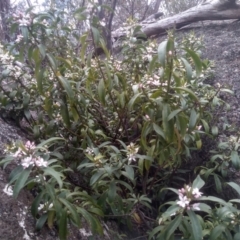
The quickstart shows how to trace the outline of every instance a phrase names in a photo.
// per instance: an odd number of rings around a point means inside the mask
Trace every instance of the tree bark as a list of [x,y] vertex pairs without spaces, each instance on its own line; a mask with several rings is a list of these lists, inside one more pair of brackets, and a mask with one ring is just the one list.
[[[240,4],[236,4],[236,0],[203,0],[200,4],[195,7],[188,9],[188,10],[170,17],[148,24],[139,23],[142,27],[142,30],[146,35],[148,37],[155,35],[161,34],[166,32],[166,30],[173,28],[179,29],[184,26],[188,25],[194,22],[202,21],[207,20],[219,20],[236,19],[240,19]],[[116,39],[126,35],[126,29],[121,28],[114,31],[111,35]]]

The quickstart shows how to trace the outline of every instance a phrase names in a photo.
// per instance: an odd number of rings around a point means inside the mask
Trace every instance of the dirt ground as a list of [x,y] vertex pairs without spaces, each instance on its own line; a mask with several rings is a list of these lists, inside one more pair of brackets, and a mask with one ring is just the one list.
[[[231,124],[233,123],[238,126],[240,126],[240,45],[240,22],[231,23],[233,21],[217,21],[215,22],[206,22],[203,24],[196,24],[189,28],[176,33],[180,37],[188,32],[193,30],[199,36],[204,34],[204,40],[206,47],[203,51],[203,57],[215,61],[215,75],[211,83],[214,84],[218,83],[222,84],[226,84],[230,86],[234,92],[234,95],[225,97],[231,105],[231,110],[228,112],[223,112],[221,117],[223,118],[227,116]],[[7,177],[10,171],[0,169],[0,240],[20,240],[24,239],[29,240],[50,240],[58,239],[57,236],[56,231],[45,228],[39,233],[34,232],[34,220],[29,213],[28,207],[32,197],[29,193],[22,191],[18,199],[16,200],[12,198],[10,189],[6,189]],[[3,121],[0,115],[0,155],[3,155],[4,145],[5,144],[20,138],[26,141],[26,136],[16,127]],[[95,239],[88,235],[90,234],[84,227],[81,231],[74,229],[68,239]],[[118,239],[114,229],[112,234],[101,239]]]

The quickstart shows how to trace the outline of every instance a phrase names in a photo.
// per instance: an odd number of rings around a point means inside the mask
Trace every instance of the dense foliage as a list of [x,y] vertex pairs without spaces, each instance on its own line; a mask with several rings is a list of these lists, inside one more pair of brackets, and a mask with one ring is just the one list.
[[[94,233],[103,234],[101,219],[115,219],[120,224],[126,223],[130,229],[136,224],[147,230],[150,239],[227,239],[238,239],[240,233],[239,224],[239,211],[236,205],[239,201],[235,199],[228,202],[215,196],[205,196],[205,184],[214,181],[212,188],[220,193],[224,186],[222,182],[231,168],[239,169],[239,139],[231,136],[231,140],[219,144],[212,157],[199,162],[191,154],[204,148],[202,137],[218,135],[218,127],[212,124],[212,112],[215,108],[228,106],[220,99],[220,93],[230,91],[220,86],[215,88],[204,81],[212,74],[210,61],[201,59],[202,39],[191,34],[180,42],[176,42],[174,31],[170,31],[167,39],[159,44],[153,41],[145,41],[140,38],[142,34],[139,26],[134,25],[130,27],[126,38],[122,40],[121,51],[119,55],[110,54],[101,35],[100,24],[97,18],[91,19],[82,8],[75,11],[75,18],[90,27],[79,36],[74,21],[66,24],[64,12],[53,10],[42,13],[32,13],[30,8],[26,14],[15,14],[12,19],[12,30],[19,33],[15,36],[16,41],[0,48],[1,65],[0,100],[0,109],[5,118],[12,117],[21,125],[23,121],[32,141],[25,143],[18,142],[8,146],[9,155],[5,156],[1,162],[4,167],[13,162],[17,165],[10,175],[10,184],[14,185],[13,194],[16,198],[22,188],[33,189],[36,195],[31,207],[31,212],[37,220],[36,226],[38,230],[46,223],[51,229],[56,223],[61,239],[66,239],[68,222],[80,227],[82,216],[88,222]],[[231,182],[227,184],[240,193],[240,187],[236,184]],[[100,57],[96,53],[100,47],[104,53]]]

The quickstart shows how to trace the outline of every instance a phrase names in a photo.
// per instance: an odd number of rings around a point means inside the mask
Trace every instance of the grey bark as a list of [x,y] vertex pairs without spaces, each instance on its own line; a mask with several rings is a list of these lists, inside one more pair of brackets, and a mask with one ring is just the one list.
[[[142,27],[143,32],[145,33],[147,37],[164,33],[169,29],[174,28],[178,29],[191,23],[200,21],[209,20],[219,20],[236,19],[240,19],[240,4],[236,4],[236,0],[203,0],[200,4],[183,12],[167,18],[149,24],[139,23]],[[127,29],[122,28],[115,30],[111,35],[116,39],[125,35]]]

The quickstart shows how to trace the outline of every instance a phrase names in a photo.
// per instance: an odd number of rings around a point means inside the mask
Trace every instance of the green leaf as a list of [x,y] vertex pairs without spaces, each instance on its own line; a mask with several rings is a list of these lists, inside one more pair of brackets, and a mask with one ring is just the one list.
[[212,126],[211,130],[213,135],[216,136],[218,135],[218,127],[216,126]]
[[192,99],[197,101],[198,103],[199,101],[199,99],[198,98],[193,91],[187,88],[183,87],[175,87],[172,89],[176,90],[180,90],[185,92],[189,94],[190,98],[192,98]]
[[54,71],[58,70],[57,69],[57,64],[55,58],[51,55],[53,54],[47,53],[46,55]]
[[193,109],[191,111],[189,122],[189,129],[190,131],[194,130],[197,122],[198,118],[196,111]]
[[162,42],[161,42],[158,47],[158,52],[157,50],[158,54],[158,57],[159,61],[164,68],[165,66],[166,56],[166,52],[168,41],[166,40]]
[[31,212],[34,217],[36,217],[38,213],[38,208],[42,200],[44,194],[43,190],[34,200],[31,206]]
[[65,139],[63,138],[57,137],[53,137],[48,139],[44,141],[43,141],[35,147],[40,148],[45,147],[49,145],[50,142],[52,146],[52,143],[60,141],[65,141]]
[[210,201],[224,205],[227,205],[227,203],[223,200],[219,198],[212,196],[205,197],[203,196],[197,199],[200,201]]
[[98,29],[94,27],[91,27],[91,28],[93,35],[93,39],[96,45],[97,43],[98,45],[100,38],[100,34]]
[[240,233],[236,233],[234,236],[233,240],[239,240],[240,238]]
[[79,227],[80,227],[80,218],[77,212],[77,210],[74,206],[74,205],[70,203],[70,202],[63,198],[59,198],[59,201],[66,206],[69,211],[71,214],[71,216],[75,224]]
[[169,114],[169,115],[167,119],[168,121],[175,117],[178,113],[182,111],[182,109],[177,109],[173,111]]
[[214,179],[216,187],[217,193],[221,193],[222,191],[222,185],[218,175],[216,174],[212,174],[214,175]]
[[210,236],[210,240],[214,240],[218,239],[219,235],[220,237],[221,235],[225,230],[225,226],[221,225],[219,225],[215,227],[211,232]]
[[114,201],[116,196],[116,192],[117,188],[116,190],[116,185],[114,181],[113,180],[110,184],[108,192],[108,198],[110,203]]
[[233,182],[228,182],[227,184],[230,186],[240,195],[240,186],[237,184]]
[[162,232],[162,231],[164,227],[165,226],[159,226],[155,228],[150,232],[149,237],[150,240],[152,239],[156,239],[157,238],[153,238],[155,234],[156,235],[158,232]]
[[22,36],[24,37],[24,41],[27,41],[28,39],[29,34],[28,29],[26,26],[22,26],[21,28],[20,26],[21,33],[22,31]]
[[[159,239],[169,240],[172,236],[172,235],[178,227],[180,224],[182,220],[182,216],[180,215],[179,214],[176,218],[167,225],[166,229],[163,234],[165,238],[161,238]],[[162,235],[161,233],[160,237]]]
[[45,213],[37,220],[36,225],[36,230],[41,230],[45,223],[46,223],[48,216],[48,215],[49,214]]
[[177,212],[178,214],[178,210],[179,211],[181,207],[175,204],[177,203],[174,202],[175,205],[170,206],[162,215],[163,218],[168,218],[168,217],[176,215]]
[[139,94],[136,94],[132,97],[128,103],[128,109],[131,110],[132,110],[133,106],[135,103],[135,102],[139,96],[141,96],[142,93],[137,93]]
[[23,170],[19,175],[17,180],[16,181],[14,185],[13,192],[13,197],[16,198],[17,198],[18,195],[21,189],[24,187],[27,180],[30,174],[31,170],[31,169],[28,168],[28,169]]
[[46,52],[46,48],[43,44],[39,44],[38,47],[41,54],[43,58],[45,58]]
[[69,99],[71,103],[74,103],[75,99],[75,96],[71,86],[68,80],[63,77],[64,76],[58,75],[58,78],[61,85],[66,92]]
[[48,167],[44,169],[44,175],[49,175],[53,177],[57,182],[58,183],[60,188],[62,188],[63,182],[61,178],[65,177],[63,175],[63,174],[57,171],[51,167]]
[[106,97],[105,86],[104,81],[105,80],[101,79],[98,85],[98,95],[101,102],[101,103],[105,104],[105,95]]
[[159,135],[163,137],[164,140],[165,138],[165,134],[161,127],[160,128],[157,124],[153,123],[153,128],[155,132]]
[[134,171],[132,166],[126,165],[125,166],[126,173],[127,173],[129,178],[133,181],[134,181]]
[[84,209],[82,208],[78,208],[78,212],[83,216],[88,223],[91,228],[91,229],[93,232],[94,233],[98,233],[102,235],[103,234],[103,230],[101,225],[98,220],[94,217],[88,212]]
[[238,170],[239,170],[240,166],[240,159],[237,151],[232,151],[231,154],[230,158],[232,162],[234,168]]
[[202,240],[203,238],[202,228],[199,220],[196,214],[192,211],[188,210],[187,213],[189,217],[191,222],[192,232],[194,239],[195,240]]
[[60,240],[66,240],[67,238],[67,214],[66,210],[62,209],[61,212],[60,220],[58,226],[59,232],[59,236]]
[[185,66],[187,79],[190,80],[192,79],[192,68],[188,61],[184,58],[181,58],[182,61]]
[[37,81],[37,86],[39,93],[43,95],[43,83],[44,69],[42,69],[40,70],[35,72],[35,76]]
[[196,52],[190,49],[185,49],[186,52],[190,55],[194,62],[197,76],[199,76],[201,74],[202,68],[202,64],[201,60],[197,54],[196,53]]
[[105,173],[104,171],[100,171],[96,172],[91,178],[90,181],[90,185],[94,185]]
[[[201,209],[198,211],[202,211],[207,213],[210,214],[212,210],[210,206],[204,203],[198,203],[198,208],[199,208]],[[193,211],[197,211],[199,210],[195,210]]]
[[205,182],[203,181],[199,175],[198,175],[193,182],[192,187],[192,188],[196,188],[200,189],[204,186]]

